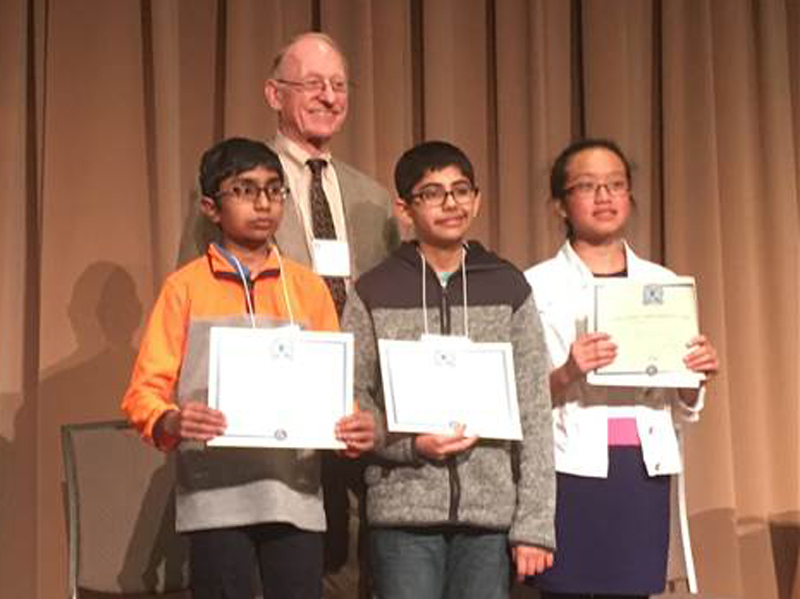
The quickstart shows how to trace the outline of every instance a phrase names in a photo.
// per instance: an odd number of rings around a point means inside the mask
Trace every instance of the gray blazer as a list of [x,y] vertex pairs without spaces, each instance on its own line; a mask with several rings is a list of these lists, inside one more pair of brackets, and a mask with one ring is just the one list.
[[[387,190],[375,181],[344,162],[333,160],[342,198],[348,239],[350,245],[351,275],[353,280],[382,261],[398,244],[398,236],[396,227],[391,215],[391,196]],[[282,222],[276,234],[276,241],[280,251],[294,260],[310,266],[311,260],[299,209],[292,198],[284,206]]]

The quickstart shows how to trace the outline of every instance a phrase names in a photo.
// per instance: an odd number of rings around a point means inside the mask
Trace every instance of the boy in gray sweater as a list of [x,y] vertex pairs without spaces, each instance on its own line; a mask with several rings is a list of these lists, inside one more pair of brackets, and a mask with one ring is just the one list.
[[[361,406],[375,413],[378,444],[365,473],[372,563],[377,596],[381,599],[491,599],[508,597],[512,559],[518,579],[540,572],[551,565],[554,546],[554,473],[547,352],[532,293],[521,272],[474,241],[467,241],[467,232],[481,205],[471,162],[461,150],[446,142],[426,142],[407,151],[397,163],[395,213],[401,224],[416,231],[416,241],[404,243],[394,254],[358,280],[344,310],[343,328],[354,333],[356,341],[355,395]],[[466,437],[461,427],[452,435],[387,433],[377,346],[378,339],[418,340],[423,333],[466,336],[473,342],[510,342],[512,346],[523,441],[517,442]]]

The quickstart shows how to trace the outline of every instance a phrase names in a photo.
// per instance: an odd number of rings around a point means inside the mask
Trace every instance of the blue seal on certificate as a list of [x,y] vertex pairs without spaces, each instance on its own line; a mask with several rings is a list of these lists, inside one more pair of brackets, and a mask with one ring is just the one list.
[[446,351],[442,351],[440,350],[435,352],[434,360],[437,366],[445,366],[454,367],[456,364],[456,357],[454,352]]
[[663,285],[657,284],[648,284],[643,286],[643,294],[642,301],[643,305],[663,305],[664,301],[664,289]]
[[293,347],[291,341],[284,339],[277,339],[273,342],[272,349],[272,355],[274,359],[282,359],[291,360],[293,356]]

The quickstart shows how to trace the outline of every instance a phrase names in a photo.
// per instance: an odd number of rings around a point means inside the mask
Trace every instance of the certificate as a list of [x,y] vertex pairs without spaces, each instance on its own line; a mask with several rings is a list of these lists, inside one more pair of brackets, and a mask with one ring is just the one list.
[[589,319],[589,331],[608,333],[617,347],[617,355],[613,363],[588,374],[587,381],[595,385],[664,387],[698,387],[704,376],[687,369],[682,361],[688,350],[687,343],[698,334],[698,324],[695,282],[692,277],[678,277],[664,281],[639,281],[622,278],[596,279],[593,292],[592,313]]
[[449,337],[433,337],[421,341],[379,340],[379,352],[388,430],[395,432],[450,434],[458,424],[465,425],[465,435],[488,438],[521,440],[522,436],[518,407],[512,348],[509,343],[472,343],[468,339]]
[[353,412],[353,337],[349,334],[299,331],[295,328],[271,329],[228,327],[212,327],[210,331],[208,405],[224,413],[228,424],[225,434],[208,442],[209,446],[306,448],[344,448],[344,444],[334,437],[335,422]]

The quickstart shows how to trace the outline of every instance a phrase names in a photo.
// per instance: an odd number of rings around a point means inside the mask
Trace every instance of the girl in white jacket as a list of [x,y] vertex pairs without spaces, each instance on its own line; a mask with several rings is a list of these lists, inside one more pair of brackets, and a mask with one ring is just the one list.
[[[624,241],[623,235],[632,207],[630,163],[617,145],[609,140],[586,139],[573,143],[560,154],[551,171],[551,192],[556,209],[565,222],[568,238],[556,256],[526,271],[539,310],[553,367],[550,376],[554,423],[555,460],[557,473],[556,551],[554,567],[533,580],[545,599],[595,597],[644,597],[664,591],[669,531],[669,475],[680,472],[681,460],[673,422],[673,412],[694,421],[703,405],[704,390],[630,387],[598,387],[587,384],[585,373],[612,364],[618,348],[608,334],[585,332],[594,277],[627,277],[650,282],[676,276],[665,268],[637,257]],[[686,367],[712,377],[718,369],[717,353],[703,334],[687,340]]]

